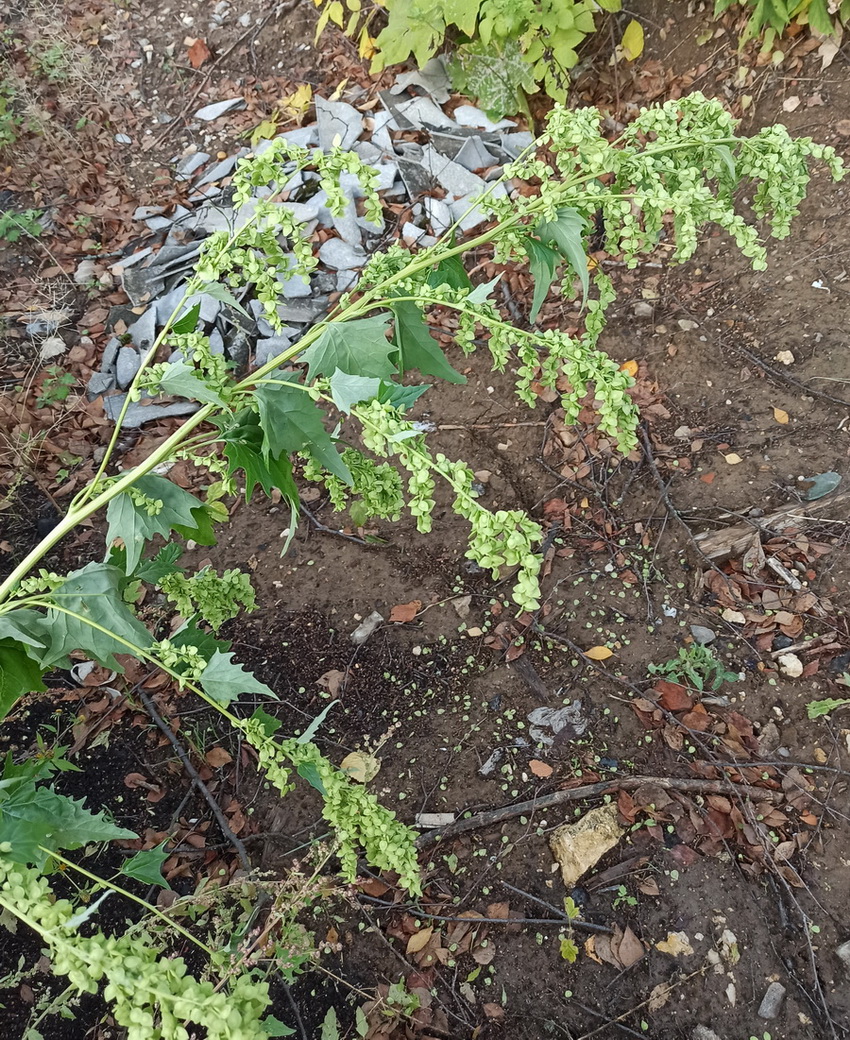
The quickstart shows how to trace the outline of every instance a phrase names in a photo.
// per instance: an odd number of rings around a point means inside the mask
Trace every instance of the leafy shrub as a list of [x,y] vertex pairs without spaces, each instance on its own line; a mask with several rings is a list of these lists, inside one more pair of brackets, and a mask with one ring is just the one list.
[[488,114],[497,119],[526,107],[525,96],[543,88],[555,101],[565,101],[570,71],[578,62],[577,48],[595,29],[595,15],[600,9],[613,12],[620,10],[620,0],[428,0],[384,0],[378,5],[387,15],[387,24],[374,40],[368,30],[376,8],[364,10],[361,0],[332,0],[315,0],[317,6],[323,6],[317,33],[330,22],[359,39],[361,56],[372,56],[372,72],[407,61],[411,54],[420,68],[448,42],[454,45],[449,69],[455,88],[479,99]]
[[809,25],[814,32],[823,36],[837,35],[850,18],[850,0],[715,0],[715,18],[737,3],[753,11],[742,38],[742,42],[763,36],[765,47],[771,47],[775,39],[783,34],[791,24]]
[[[239,308],[231,289],[250,289],[279,328],[280,275],[298,273],[307,278],[317,264],[307,232],[286,202],[275,202],[292,175],[312,173],[337,215],[348,205],[339,178],[352,173],[362,183],[367,220],[381,222],[376,173],[352,153],[311,151],[277,138],[262,155],[241,161],[234,178],[235,203],[252,205],[240,230],[216,232],[206,240],[187,292],[142,362],[94,480],[76,495],[67,514],[0,586],[0,719],[31,691],[43,690],[42,675],[81,654],[120,674],[120,655],[132,654],[199,698],[253,747],[269,785],[286,795],[299,776],[321,793],[344,878],[355,877],[359,849],[379,869],[394,870],[401,885],[416,895],[421,887],[412,833],[368,791],[327,761],[313,741],[321,716],[302,734],[276,739],[283,723],[259,708],[246,719],[235,705],[244,693],[275,698],[275,692],[234,662],[230,645],[209,631],[254,602],[249,584],[235,573],[188,575],[178,565],[182,538],[213,545],[215,523],[228,517],[223,501],[243,486],[246,499],[276,490],[297,519],[296,466],[327,485],[336,505],[355,499],[364,513],[395,517],[406,507],[422,532],[430,531],[437,479],[449,486],[454,511],[471,525],[469,556],[498,577],[515,572],[514,599],[523,610],[538,609],[541,526],[520,510],[487,511],[476,498],[471,468],[428,449],[426,430],[406,413],[429,386],[403,382],[409,371],[459,384],[465,382],[428,331],[427,312],[448,310],[456,319],[455,343],[467,355],[485,342],[495,371],[513,367],[518,397],[534,407],[533,383],[560,391],[568,422],[593,398],[601,427],[626,452],[636,445],[637,408],[628,393],[633,379],[597,347],[615,287],[599,265],[588,271],[584,242],[594,214],[604,216],[606,250],[634,268],[666,232],[676,262],[692,256],[707,222],[722,226],[757,269],[767,265],[758,231],[737,211],[736,190],[747,182],[754,212],[777,238],[786,237],[809,184],[809,158],[821,159],[837,180],[844,172],[835,152],[776,125],[745,139],[721,104],[696,95],[643,111],[613,144],[605,137],[597,109],[554,109],[539,145],[510,165],[477,203],[494,214],[494,222],[459,244],[456,227],[417,254],[397,242],[369,258],[355,290],[341,297],[334,312],[276,358],[242,378],[235,377],[198,327],[199,304],[187,310],[185,301],[200,292]],[[63,855],[91,841],[123,837],[129,833],[48,787],[41,767],[8,763],[0,788],[0,906],[37,932],[51,952],[52,965],[77,991],[94,992],[100,985],[130,1037],[186,1038],[183,1021],[199,1023],[209,1036],[263,1038],[279,1027],[264,1018],[268,989],[250,965],[234,962],[169,921],[204,951],[221,982],[193,979],[181,960],[165,958],[142,936],[108,937],[94,929],[97,902],[80,911],[55,896],[43,873],[58,862],[123,895],[113,881],[98,880]],[[584,333],[516,328],[503,318],[492,297],[497,280],[473,286],[462,262],[491,245],[497,264],[528,264],[535,283],[532,322],[556,281],[562,295],[583,301]],[[109,477],[127,408],[145,390],[194,400],[200,408],[138,465]],[[63,576],[38,567],[52,546],[102,510],[106,515],[107,557]],[[165,593],[190,615],[165,637],[136,605]],[[156,474],[174,459],[187,459],[213,478],[203,498]],[[178,348],[186,361],[155,364],[160,348],[165,356]],[[272,187],[267,200],[253,198],[259,184]],[[168,543],[150,556],[155,535]],[[716,680],[703,662],[696,676]]]

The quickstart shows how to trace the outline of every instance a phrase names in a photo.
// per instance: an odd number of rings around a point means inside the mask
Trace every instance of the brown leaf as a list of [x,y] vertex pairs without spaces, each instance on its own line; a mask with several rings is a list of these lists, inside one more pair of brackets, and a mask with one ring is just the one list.
[[660,694],[658,704],[668,712],[687,711],[693,708],[694,702],[684,687],[680,684],[664,680],[658,680],[654,686],[654,690]]
[[673,988],[669,983],[662,982],[651,991],[648,1003],[648,1010],[651,1012],[657,1011],[666,1005],[670,998]]
[[413,620],[422,605],[421,600],[413,600],[405,604],[398,604],[392,608],[389,618],[390,622],[401,623],[406,623]]
[[597,645],[584,651],[584,655],[590,659],[596,661],[603,661],[613,656],[613,651],[603,645]]
[[505,1011],[499,1004],[493,1003],[484,1003],[482,1006],[485,1016],[490,1019],[500,1019],[504,1017]]
[[187,54],[189,62],[194,69],[200,68],[203,63],[211,58],[211,51],[203,39],[197,38],[188,49]]
[[316,680],[317,684],[328,691],[332,697],[337,697],[341,689],[345,677],[345,673],[336,669],[331,669],[325,673]]
[[214,747],[207,752],[205,756],[205,760],[207,764],[214,768],[219,768],[232,762],[232,757],[228,751],[221,747]]
[[614,928],[614,934],[611,939],[611,949],[612,953],[624,968],[629,968],[640,960],[644,955],[645,951],[643,945],[628,925],[623,932],[615,923]]
[[489,938],[485,944],[477,945],[472,951],[472,957],[478,965],[486,965],[491,963],[495,956],[496,951],[494,942]]
[[433,926],[428,926],[411,936],[408,941],[406,951],[408,955],[418,952],[424,948],[428,943],[433,933]]
[[529,768],[534,775],[540,778],[546,778],[551,776],[553,772],[553,768],[546,763],[536,759],[534,759],[529,761]]

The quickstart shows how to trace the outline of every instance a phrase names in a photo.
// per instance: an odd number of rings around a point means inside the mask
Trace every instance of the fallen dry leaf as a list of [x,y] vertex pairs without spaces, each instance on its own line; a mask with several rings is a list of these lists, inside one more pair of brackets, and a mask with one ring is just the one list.
[[789,415],[786,410],[774,407],[773,410],[773,415],[776,422],[784,425],[789,422]]
[[413,600],[405,604],[398,604],[392,608],[389,618],[390,622],[401,623],[406,623],[413,620],[422,605],[421,600]]
[[621,365],[621,370],[625,372],[634,378],[638,373],[638,362],[634,360],[629,360]]
[[618,821],[618,811],[615,803],[593,809],[576,822],[559,827],[550,835],[550,847],[561,869],[562,880],[568,891],[573,889],[580,878],[597,863],[604,854],[617,845],[625,829]]
[[340,764],[340,769],[356,782],[365,784],[374,778],[380,770],[381,765],[379,760],[362,752],[355,751],[346,756]]
[[421,951],[428,943],[433,933],[433,926],[428,926],[410,937],[407,944],[406,951],[408,955]]
[[738,454],[733,452],[728,454],[724,456],[725,461],[730,465],[735,465],[740,463],[743,461],[742,457]]
[[551,776],[553,772],[553,768],[548,764],[536,759],[534,759],[529,761],[529,768],[534,775],[540,778],[547,778]]
[[793,112],[800,106],[801,102],[800,97],[795,95],[785,99],[782,106],[783,111],[787,113]]
[[318,685],[329,692],[332,697],[337,697],[341,689],[342,684],[345,678],[345,673],[336,669],[331,669],[318,678],[316,681]]
[[197,38],[188,49],[187,55],[192,68],[197,69],[212,56],[209,48],[203,39]]
[[613,651],[603,645],[598,645],[584,651],[585,656],[596,661],[603,661],[613,656]]
[[648,1010],[651,1012],[657,1011],[666,1005],[670,998],[673,988],[669,983],[663,982],[652,989],[648,1002]]
[[685,932],[680,931],[669,933],[666,939],[655,944],[657,950],[675,957],[685,956],[689,956],[693,955],[694,951]]
[[205,760],[207,764],[214,768],[219,768],[232,762],[232,757],[228,751],[221,747],[214,747],[207,752],[205,756]]

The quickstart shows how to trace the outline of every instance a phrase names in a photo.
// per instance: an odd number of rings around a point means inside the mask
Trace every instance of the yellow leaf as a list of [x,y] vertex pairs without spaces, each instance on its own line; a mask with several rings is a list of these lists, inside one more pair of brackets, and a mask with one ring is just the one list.
[[774,407],[773,411],[773,415],[776,422],[782,424],[788,424],[789,420],[789,414],[785,410]]
[[281,107],[287,115],[294,119],[300,124],[303,120],[312,102],[313,94],[312,87],[308,84],[302,84],[290,95],[283,98],[280,103]]
[[433,932],[433,927],[429,926],[416,933],[409,938],[406,949],[408,955],[421,951],[427,944],[430,939]]
[[637,59],[642,53],[644,49],[644,31],[642,26],[637,20],[632,19],[627,26],[623,35],[621,43],[625,57],[630,61]]
[[276,117],[272,117],[264,120],[253,129],[250,139],[252,146],[256,146],[261,140],[273,138],[277,134],[278,125]]
[[736,453],[731,453],[724,456],[726,462],[730,465],[737,465],[743,461],[742,457]]
[[638,363],[634,360],[629,360],[620,366],[622,370],[634,378],[638,372]]
[[328,100],[335,101],[340,99],[348,82],[348,77],[345,77],[338,85]]
[[359,41],[359,56],[364,59],[370,59],[374,57],[377,52],[375,45],[375,41],[370,35],[365,27],[361,33]]
[[584,652],[586,657],[596,661],[603,661],[613,656],[613,651],[603,645],[597,645]]
[[377,759],[362,752],[355,751],[346,756],[340,764],[340,769],[356,782],[366,784],[376,776],[380,770],[381,764]]
[[328,9],[329,13],[329,17],[332,22],[341,28],[343,25],[345,10],[340,0],[333,0]]

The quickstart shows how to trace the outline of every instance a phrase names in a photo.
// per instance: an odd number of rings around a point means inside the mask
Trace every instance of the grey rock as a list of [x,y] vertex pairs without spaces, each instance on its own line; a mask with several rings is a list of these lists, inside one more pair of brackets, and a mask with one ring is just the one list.
[[344,102],[332,101],[317,97],[315,101],[316,107],[318,140],[320,148],[325,152],[330,151],[336,137],[340,136],[340,147],[347,151],[361,135],[363,130],[363,122],[360,113],[352,106]]
[[327,313],[328,305],[328,297],[324,295],[313,296],[308,299],[287,301],[278,307],[278,314],[282,321],[300,324],[310,324],[316,321]]
[[691,1034],[691,1040],[722,1040],[715,1031],[704,1025],[696,1025]]
[[771,755],[777,750],[781,742],[781,735],[777,724],[771,720],[762,726],[759,733],[758,740],[759,753],[764,757]]
[[358,219],[355,201],[350,201],[341,215],[332,215],[332,224],[342,239],[350,245],[359,248],[362,241],[362,234]]
[[399,172],[409,195],[413,199],[421,194],[431,192],[436,185],[432,172],[424,167],[421,161],[415,161],[400,157],[397,160]]
[[116,363],[116,381],[119,388],[123,390],[129,386],[141,366],[141,356],[135,348],[130,346],[122,346],[118,352]]
[[145,206],[143,207],[137,207],[133,214],[132,220],[137,221],[143,221],[155,216],[163,215],[167,208],[163,206]]
[[516,126],[515,121],[504,119],[497,122],[492,121],[486,114],[474,106],[470,105],[460,105],[453,113],[455,123],[461,126],[482,128],[488,131],[494,131]]
[[354,246],[342,240],[333,238],[327,240],[319,249],[319,258],[327,267],[337,270],[348,270],[361,266],[365,258],[365,252],[362,248]]
[[418,242],[426,235],[426,230],[418,227],[413,223],[408,221],[401,227],[401,238],[409,245]]
[[444,56],[440,55],[429,60],[421,69],[399,75],[390,90],[391,94],[396,95],[411,87],[419,87],[438,104],[445,104],[451,96],[451,86]]
[[769,986],[760,1004],[757,1012],[758,1016],[766,1020],[770,1020],[776,1018],[780,1010],[786,994],[786,988],[780,982],[772,982]]
[[207,153],[199,151],[189,155],[178,165],[176,172],[177,179],[182,180],[187,180],[212,157]]
[[336,289],[341,292],[345,291],[353,287],[357,280],[358,276],[358,272],[347,270],[340,270],[337,274]]
[[[123,422],[124,428],[138,428],[147,422],[156,421],[175,416],[183,416],[194,413],[200,407],[196,402],[188,401],[178,401],[168,405],[164,405],[140,401],[130,403]],[[104,413],[113,421],[117,420],[127,395],[122,393],[103,398]]]
[[97,269],[95,260],[91,258],[84,258],[78,265],[73,276],[74,283],[78,285],[85,285],[96,278]]
[[394,130],[398,130],[415,129],[414,124],[405,116],[403,111],[400,106],[401,103],[393,96],[389,90],[379,91],[379,98],[386,111],[392,119],[385,125]]
[[316,124],[311,124],[310,126],[294,128],[283,133],[278,136],[284,139],[291,144],[306,148],[317,144],[319,139],[319,132]]
[[532,144],[534,139],[532,134],[526,131],[520,131],[512,133],[501,135],[500,143],[502,148],[511,158],[515,159]]
[[261,367],[286,350],[291,346],[292,339],[289,335],[281,334],[277,334],[273,336],[257,340],[255,347],[254,363],[256,367]]
[[350,636],[351,641],[356,645],[362,645],[384,620],[383,616],[378,611],[373,611],[365,620],[360,623]]
[[845,967],[850,973],[850,939],[837,947],[836,952],[837,957],[841,960]]
[[181,350],[175,350],[169,355],[168,359],[168,363],[174,364],[178,363],[185,362],[185,356]]
[[400,112],[407,121],[416,129],[430,128],[445,129],[456,126],[455,121],[445,114],[442,109],[427,97],[420,97],[397,103],[396,112]]
[[132,144],[132,138],[126,134],[122,133],[118,133],[114,135],[114,139],[117,143],[121,144],[126,145]]
[[217,102],[203,107],[194,113],[195,118],[207,121],[212,121],[229,112],[235,110],[240,110],[246,107],[245,101],[242,97],[238,97]]
[[488,151],[480,137],[471,137],[466,140],[461,148],[454,157],[454,161],[470,171],[492,166],[496,163],[496,157]]
[[160,231],[170,228],[174,222],[172,217],[166,216],[154,216],[147,219],[145,222],[149,230],[154,231]]
[[312,220],[315,220],[319,215],[321,207],[321,202],[315,195],[313,198],[303,203],[293,202],[288,202],[284,205],[291,211],[296,220],[302,223],[307,223]]
[[114,374],[113,370],[115,366],[118,352],[121,346],[121,341],[118,337],[114,336],[107,341],[105,346],[101,361],[101,372],[106,373]]
[[197,182],[198,187],[212,183],[222,179],[230,175],[234,169],[240,156],[238,155],[233,155],[222,160],[209,169],[204,174]]
[[439,185],[449,194],[456,197],[482,192],[487,187],[483,179],[452,160],[440,155],[432,145],[427,145],[424,150],[423,159],[423,166],[431,171],[432,175]]
[[117,274],[139,263],[153,254],[153,247],[148,247],[134,254],[124,257],[109,267],[110,271]]
[[445,202],[431,197],[426,197],[424,201],[425,213],[433,231],[438,236],[443,234],[453,224],[453,219],[451,210]]
[[215,327],[209,335],[209,344],[210,352],[214,355],[224,355],[224,340],[221,331]]
[[115,387],[115,380],[112,372],[94,372],[88,383],[87,392],[90,401],[98,396],[106,393]]
[[690,625],[690,631],[695,641],[701,645],[708,645],[716,639],[716,633],[712,630],[704,626],[698,625]]
[[504,752],[500,749],[496,749],[488,758],[478,770],[479,774],[486,777],[492,774],[503,758]]
[[373,128],[371,138],[371,143],[383,150],[384,153],[393,155],[393,141],[388,131],[398,129],[391,112],[386,111],[373,113]]
[[319,294],[327,294],[336,291],[336,274],[331,271],[318,270],[312,275],[311,282],[312,292]]
[[555,736],[568,726],[575,737],[581,736],[587,729],[588,721],[583,712],[583,706],[581,700],[575,700],[571,704],[558,709],[543,707],[535,709],[526,716],[531,725],[528,733],[535,742],[549,746],[554,743]]
[[225,353],[234,363],[237,371],[241,371],[247,366],[250,352],[250,340],[244,331],[238,331],[225,346]]
[[371,165],[378,165],[383,158],[384,152],[382,148],[374,144],[370,141],[359,141],[354,144],[352,149],[363,161]]
[[488,215],[481,207],[472,205],[473,199],[478,197],[479,192],[476,192],[467,196],[460,198],[449,203],[453,218],[458,224],[459,230],[463,232],[468,231],[487,219]]
[[278,280],[280,284],[282,296],[287,299],[309,297],[311,294],[311,287],[308,279],[306,280],[301,274],[292,274],[287,277],[278,276]]
[[149,307],[128,329],[128,333],[134,346],[140,351],[145,351],[149,349],[155,340],[157,323],[157,307]]
[[654,314],[654,307],[650,302],[644,301],[637,301],[633,306],[633,312],[636,318],[651,319]]
[[390,190],[395,183],[398,173],[398,167],[396,163],[385,162],[378,166],[378,174],[377,191],[383,191]]

